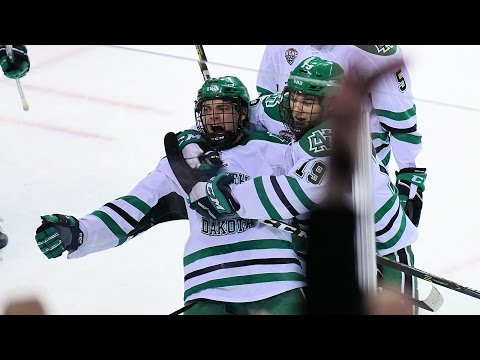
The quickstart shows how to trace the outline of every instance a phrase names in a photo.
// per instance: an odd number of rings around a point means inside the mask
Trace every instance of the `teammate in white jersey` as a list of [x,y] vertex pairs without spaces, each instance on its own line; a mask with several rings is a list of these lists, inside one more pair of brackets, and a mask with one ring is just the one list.
[[[218,217],[224,211],[228,212],[235,211],[244,218],[257,219],[273,218],[278,219],[291,219],[307,213],[321,203],[326,198],[331,145],[331,121],[323,116],[328,109],[330,98],[336,94],[343,77],[343,69],[338,64],[315,57],[306,58],[292,71],[287,84],[283,91],[264,96],[257,100],[252,107],[250,118],[251,123],[261,124],[277,133],[281,132],[279,126],[285,127],[294,139],[286,155],[287,162],[286,175],[272,176],[260,176],[242,183],[219,187],[215,185],[226,175],[221,174],[207,183],[211,185],[203,191],[205,199],[197,200],[203,204],[216,203],[220,205],[212,210]],[[412,255],[409,259],[400,258],[401,262],[413,263],[413,257],[409,246],[417,240],[418,232],[416,228],[406,215],[400,203],[398,192],[392,183],[384,165],[372,154],[372,172],[374,199],[376,245],[378,254],[393,258],[400,251]],[[412,296],[416,296],[416,280],[398,271],[384,269],[384,283]]]
[[[184,299],[187,305],[194,304],[184,314],[300,314],[304,312],[305,299],[301,290],[305,285],[305,275],[293,247],[289,234],[253,220],[240,218],[235,212],[217,219],[206,218],[187,206],[190,229],[190,235],[185,245],[183,262],[185,286]],[[139,182],[129,194],[111,201],[92,213],[80,218],[57,214],[42,216],[42,225],[37,229],[36,242],[47,258],[59,257],[67,249],[69,259],[79,258],[89,254],[124,244],[140,232],[146,230],[158,222],[176,218],[178,209],[185,206],[178,201],[187,202],[187,193],[173,174],[168,158],[163,158],[152,172]],[[240,80],[234,77],[223,77],[206,81],[198,93],[195,109],[198,130],[182,134],[182,142],[204,134],[208,143],[222,150],[223,167],[214,171],[229,172],[229,181],[241,182],[260,175],[278,176],[284,167],[284,153],[289,144],[277,136],[264,132],[247,132],[250,99],[247,89]],[[171,144],[171,134],[176,147],[178,137],[172,133],[166,135],[165,142]]]
[[416,107],[412,94],[410,77],[407,69],[403,62],[403,56],[401,48],[396,45],[267,45],[261,63],[257,79],[257,91],[262,95],[281,92],[286,84],[290,73],[302,60],[312,55],[338,63],[348,73],[353,70],[362,76],[368,76],[379,69],[388,64],[400,61],[403,65],[382,78],[373,88],[364,102],[364,109],[370,113],[370,125],[371,135],[377,155],[387,168],[392,152],[399,169],[396,184],[403,207],[414,224],[418,226],[423,205],[424,180],[426,176],[426,168],[419,168],[416,164],[416,158],[422,147],[422,136],[417,129]]
[[[0,45],[0,66],[3,71],[5,76],[11,79],[21,78],[26,75],[30,68],[30,62],[29,58],[27,54],[27,48],[23,45],[12,45],[13,62],[8,58],[6,50],[6,45]],[[3,231],[0,226],[0,249],[4,247],[8,244],[8,239],[7,235]]]

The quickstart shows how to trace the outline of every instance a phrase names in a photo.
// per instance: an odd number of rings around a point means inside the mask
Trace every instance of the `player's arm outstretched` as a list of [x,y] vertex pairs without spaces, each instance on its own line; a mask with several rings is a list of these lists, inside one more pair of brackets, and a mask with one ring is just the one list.
[[67,250],[69,258],[76,258],[124,244],[128,240],[140,233],[159,223],[167,221],[186,218],[184,199],[181,194],[184,194],[176,182],[172,180],[173,175],[169,176],[171,172],[167,160],[163,159],[157,168],[136,185],[130,193],[107,203],[94,212],[78,219],[73,216],[56,214],[42,216],[42,225],[37,229],[35,239],[41,251],[49,258],[54,258],[60,256]]

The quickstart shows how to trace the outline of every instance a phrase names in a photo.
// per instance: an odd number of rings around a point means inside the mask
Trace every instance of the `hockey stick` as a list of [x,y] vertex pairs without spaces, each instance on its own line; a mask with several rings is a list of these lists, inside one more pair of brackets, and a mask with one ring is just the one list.
[[[24,112],[29,110],[29,105],[25,96],[19,79],[17,77],[16,79],[17,89],[18,89],[21,99]],[[14,62],[13,53],[13,45],[5,45],[6,47],[6,52],[10,62],[12,63]]]
[[[401,293],[399,294],[414,305],[432,312],[438,311],[442,305],[444,301],[444,299],[442,295],[435,286],[432,285],[430,292],[426,298],[422,300],[419,300],[405,294]],[[307,238],[306,232],[278,220],[270,219],[262,220],[264,219],[258,219],[259,222],[269,226],[271,226],[298,236],[302,238]],[[399,264],[406,268],[415,269],[406,265],[381,257],[377,255],[377,262],[380,259],[384,259],[394,264]],[[401,271],[408,275],[417,276],[404,270],[401,270],[396,267],[386,264],[385,265]]]
[[[480,291],[460,285],[452,281],[439,277],[435,275],[418,269],[405,264],[400,263],[378,255],[376,257],[378,263],[403,272],[408,275],[414,276],[421,279],[462,293],[466,295],[480,299]],[[267,225],[272,226],[299,236],[303,238],[307,237],[305,232],[301,230],[280,221],[272,219],[264,220],[259,219],[259,222]]]
[[447,288],[464,294],[470,296],[480,299],[480,291],[467,287],[458,284],[454,282],[437,276],[415,268],[377,255],[377,262],[381,264],[401,271],[405,273],[433,283]]
[[[435,275],[418,269],[405,264],[400,263],[381,256],[377,254],[377,262],[388,267],[399,270],[408,275],[414,276],[433,283],[470,296],[480,299],[480,291],[460,285],[452,281],[439,277]],[[291,233],[303,238],[307,238],[306,233],[303,231],[278,220],[272,219],[265,220],[259,219],[259,222],[267,225],[272,226]]]
[[203,77],[205,81],[211,78],[210,77],[210,76],[208,68],[206,62],[207,64],[207,60],[203,47],[203,45],[195,45],[195,46],[199,60],[199,64]]
[[[470,296],[480,299],[480,291],[460,285],[452,281],[445,279],[410,266],[405,264],[400,263],[378,255],[376,257],[378,263],[403,272],[408,275],[414,276],[433,283]],[[277,220],[272,219],[266,220],[261,220],[260,218],[259,222],[272,226],[291,233],[301,237],[306,238],[306,233],[294,227]]]
[[187,310],[194,306],[199,300],[193,300],[190,304],[186,305],[179,309],[175,311],[168,315],[179,315],[183,313]]

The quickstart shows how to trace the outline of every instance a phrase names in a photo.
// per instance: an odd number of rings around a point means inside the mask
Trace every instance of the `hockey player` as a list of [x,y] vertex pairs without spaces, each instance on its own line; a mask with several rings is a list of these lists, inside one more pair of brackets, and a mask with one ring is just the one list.
[[[323,201],[326,195],[331,139],[331,122],[323,115],[328,110],[330,98],[336,94],[343,77],[343,70],[338,64],[315,57],[304,59],[292,72],[284,91],[261,97],[252,107],[250,119],[251,123],[259,123],[279,134],[281,126],[287,125],[287,132],[295,139],[286,155],[287,162],[286,175],[274,176],[260,176],[239,184],[216,186],[225,179],[226,174],[221,174],[205,183],[200,183],[190,195],[191,207],[203,213],[206,207],[217,216],[234,211],[243,218],[258,219],[291,219],[296,216],[307,213]],[[372,161],[376,241],[378,254],[399,260],[394,254],[405,251],[418,237],[417,229],[404,212],[396,189],[391,182],[386,167],[373,156]],[[383,270],[385,283],[392,287],[395,283],[398,289],[412,297],[416,296],[416,283],[412,284],[413,279],[397,271]],[[317,80],[328,81],[319,85]]]
[[[305,299],[301,290],[305,285],[305,275],[292,245],[290,234],[250,219],[242,219],[235,213],[218,219],[203,217],[187,206],[190,229],[190,235],[185,245],[184,254],[185,289],[184,298],[187,305],[194,303],[184,314],[301,314],[304,310]],[[140,181],[128,195],[116,199],[104,205],[100,209],[78,219],[72,216],[57,214],[42,216],[42,224],[37,230],[35,238],[38,246],[47,258],[57,258],[67,251],[69,260],[121,245],[157,222],[175,218],[175,209],[179,207],[178,196],[185,202],[188,196],[172,172],[168,159],[164,157],[153,171]],[[206,142],[222,150],[223,169],[231,174],[227,181],[241,182],[260,175],[279,175],[279,170],[284,168],[284,154],[288,144],[277,136],[262,132],[246,132],[251,103],[248,92],[241,80],[228,76],[206,81],[198,92],[195,108],[197,127],[205,136]],[[178,147],[177,138],[172,132],[165,137],[166,144],[173,144]],[[183,143],[201,133],[189,130],[188,135],[180,138]]]
[[[396,173],[396,185],[403,208],[415,226],[419,225],[423,204],[423,193],[425,189],[426,168],[417,167],[416,158],[422,147],[422,136],[417,129],[416,108],[412,94],[410,76],[404,63],[389,75],[382,78],[372,90],[364,102],[364,109],[370,113],[370,127],[372,140],[378,157],[388,169],[392,153],[399,169]],[[257,91],[261,94],[268,94],[282,90],[286,83],[290,72],[305,58],[313,55],[336,62],[348,73],[353,69],[361,75],[367,76],[386,64],[399,61],[403,62],[403,56],[401,48],[396,45],[268,45],[263,55],[257,79]],[[407,247],[394,254],[397,261],[413,265],[413,253],[411,247]],[[383,271],[390,272],[386,267]]]
[[[402,66],[383,77],[372,90],[364,103],[365,110],[370,113],[370,123],[371,135],[377,155],[387,168],[392,154],[395,158],[398,168],[396,184],[403,207],[414,224],[418,226],[423,205],[423,193],[425,189],[426,169],[417,167],[416,158],[422,147],[422,137],[417,128],[416,108],[412,95],[410,76],[405,65]],[[335,61],[348,73],[353,69],[363,76],[368,76],[387,64],[404,60],[401,48],[396,45],[268,45],[263,55],[257,79],[257,91],[262,95],[269,94],[283,90],[291,71],[305,58],[314,55],[326,60]],[[410,255],[398,253],[397,259]]]
[[[8,58],[5,45],[0,45],[0,65],[6,77],[13,79],[21,78],[26,75],[30,68],[30,62],[29,58],[27,54],[27,48],[23,45],[13,45],[12,49],[13,57],[13,62]],[[0,225],[0,249],[6,246],[8,242],[8,237],[7,237]]]

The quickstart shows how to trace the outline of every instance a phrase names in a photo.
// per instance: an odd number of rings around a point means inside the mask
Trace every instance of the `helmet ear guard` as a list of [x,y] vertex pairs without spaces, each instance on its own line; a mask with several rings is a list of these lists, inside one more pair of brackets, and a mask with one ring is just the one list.
[[[247,88],[239,79],[233,76],[225,76],[227,77],[213,78],[206,81],[198,91],[195,103],[195,113],[197,129],[204,134],[206,139],[210,144],[218,149],[225,149],[233,146],[243,133],[243,129],[248,122],[248,118],[250,109],[250,99]],[[207,123],[207,116],[214,117],[213,123],[211,122]]]

